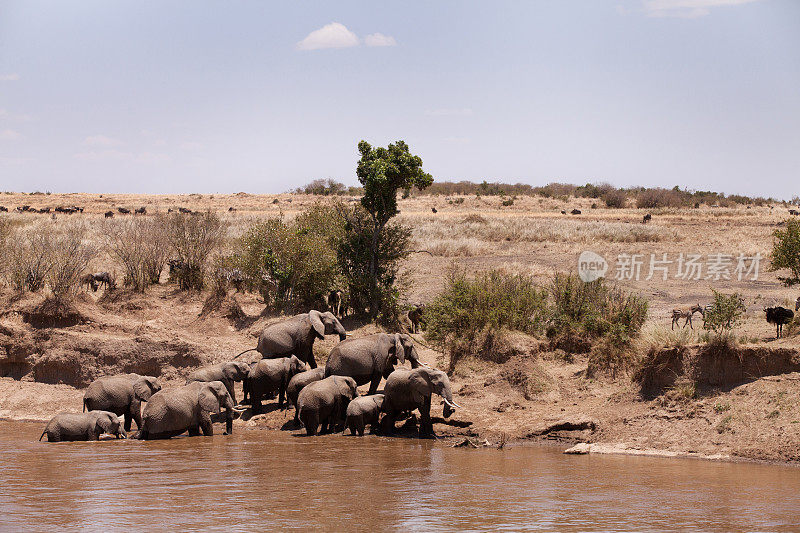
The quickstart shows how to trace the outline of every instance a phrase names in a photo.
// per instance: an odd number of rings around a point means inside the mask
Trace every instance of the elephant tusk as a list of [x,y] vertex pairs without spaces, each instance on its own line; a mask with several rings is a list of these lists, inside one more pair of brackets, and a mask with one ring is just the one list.
[[449,401],[445,398],[443,398],[444,402],[449,406],[452,408],[460,408],[462,407],[454,402],[451,402]]

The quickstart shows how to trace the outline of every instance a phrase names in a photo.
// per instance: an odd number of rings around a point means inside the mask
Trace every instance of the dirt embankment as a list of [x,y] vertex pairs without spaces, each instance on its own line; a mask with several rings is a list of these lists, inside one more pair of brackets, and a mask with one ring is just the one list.
[[[795,348],[757,344],[723,350],[702,344],[651,352],[646,370],[632,378],[587,375],[587,355],[566,353],[532,337],[515,336],[501,354],[495,345],[488,359],[464,358],[451,368],[451,379],[457,402],[463,406],[447,421],[441,419],[441,406],[433,404],[435,430],[440,436],[491,442],[526,440],[554,442],[566,448],[580,442],[589,444],[584,451],[607,453],[639,453],[791,461],[800,461],[800,356]],[[178,293],[173,287],[158,286],[145,295],[122,292],[105,296],[82,296],[70,309],[49,310],[38,295],[20,299],[0,292],[0,418],[48,419],[57,411],[80,410],[83,387],[101,375],[132,372],[158,376],[167,387],[181,384],[184,376],[197,367],[225,360],[255,345],[255,337],[273,317],[261,316],[262,306],[250,295],[240,295],[209,303],[204,295]],[[236,423],[239,427],[285,429],[293,412],[267,407],[267,413],[253,417],[247,412]],[[422,361],[446,370],[451,365],[439,352],[420,346]],[[346,321],[345,326],[357,337],[378,331],[375,326]],[[330,338],[315,347],[318,362],[323,363],[336,340]]]

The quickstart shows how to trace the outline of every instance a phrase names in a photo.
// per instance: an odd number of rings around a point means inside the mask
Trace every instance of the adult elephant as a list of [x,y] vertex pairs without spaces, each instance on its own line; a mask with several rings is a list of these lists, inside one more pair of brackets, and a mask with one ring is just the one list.
[[300,391],[309,384],[324,379],[324,367],[319,367],[302,372],[295,375],[291,378],[286,388],[286,394],[288,402],[295,407],[294,423],[299,423],[297,402]]
[[108,411],[124,417],[124,431],[131,431],[131,422],[135,421],[138,429],[142,428],[141,409],[141,402],[148,402],[151,396],[161,390],[161,386],[157,378],[150,376],[143,376],[136,374],[127,374],[100,378],[91,383],[86,389],[83,400],[83,410],[88,411]]
[[380,425],[383,434],[391,434],[394,429],[395,420],[400,413],[418,409],[421,416],[419,431],[421,436],[433,435],[433,427],[430,419],[431,395],[435,393],[441,396],[445,404],[443,414],[446,419],[458,405],[453,400],[451,386],[448,376],[442,371],[424,367],[420,367],[412,370],[402,369],[395,370],[387,379],[384,389],[384,399],[381,410],[385,414]]
[[213,425],[209,413],[219,412],[223,407],[226,411],[226,434],[232,433],[233,405],[232,399],[225,386],[220,380],[210,382],[194,382],[175,389],[163,390],[153,395],[143,410],[143,426],[136,435],[136,439],[164,439],[179,435],[188,431],[190,436],[204,435],[209,436],[213,435]]
[[107,411],[94,410],[87,413],[59,413],[49,421],[39,438],[40,442],[46,433],[48,437],[48,442],[98,440],[102,432],[114,435],[118,438],[126,436],[126,432],[120,428],[120,422],[117,414]]
[[312,310],[307,313],[299,314],[266,327],[260,335],[256,350],[265,358],[287,357],[294,354],[302,361],[308,363],[312,369],[317,367],[313,354],[313,343],[317,338],[324,339],[324,335],[338,334],[341,341],[347,337],[346,330],[335,316],[330,312],[321,312]]
[[348,339],[338,344],[331,350],[325,369],[325,376],[338,375],[352,377],[359,386],[370,382],[369,395],[375,394],[382,377],[387,379],[397,363],[403,364],[407,358],[410,362],[413,369],[420,366],[419,357],[410,335],[397,333],[393,334],[380,333],[356,339]]
[[242,361],[229,361],[205,368],[199,369],[189,374],[186,380],[187,384],[194,382],[203,382],[220,381],[224,384],[232,399],[235,406],[237,404],[234,387],[234,382],[243,381],[248,375],[250,371],[250,366],[246,363]]
[[277,392],[279,396],[278,406],[282,408],[286,392],[287,386],[293,376],[305,371],[305,365],[296,355],[276,359],[263,359],[254,364],[251,368],[244,384],[244,391],[250,395],[252,411],[256,415],[262,412],[262,397],[268,397]]
[[347,406],[351,400],[358,396],[356,381],[349,377],[339,376],[330,376],[324,379],[312,383],[303,388],[299,393],[297,407],[299,414],[299,418],[306,430],[307,435],[311,436],[316,434],[321,423],[323,433],[334,430],[336,426],[344,421]]

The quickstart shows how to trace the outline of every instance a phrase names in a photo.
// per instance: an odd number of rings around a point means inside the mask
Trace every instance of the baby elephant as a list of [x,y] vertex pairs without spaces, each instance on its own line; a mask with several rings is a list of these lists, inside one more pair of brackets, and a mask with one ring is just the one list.
[[345,426],[350,429],[352,435],[356,435],[363,436],[366,424],[370,424],[373,434],[378,425],[378,420],[384,398],[384,394],[375,394],[356,398],[350,402],[347,408]]
[[194,371],[187,378],[186,383],[220,381],[224,384],[235,406],[237,402],[234,389],[234,382],[242,381],[248,376],[250,369],[249,365],[242,361],[230,361]]
[[299,417],[309,436],[316,434],[321,423],[323,433],[333,430],[343,420],[346,413],[347,404],[358,395],[356,381],[348,376],[330,376],[322,380],[311,383],[302,389],[298,397],[298,404]]
[[128,435],[120,426],[119,418],[116,414],[106,411],[92,411],[83,413],[60,413],[53,417],[48,423],[39,438],[40,442],[46,433],[48,437],[48,442],[98,440],[101,434],[106,433],[114,435],[118,438],[124,438]]
[[318,367],[316,368],[302,372],[292,377],[287,386],[287,399],[290,404],[295,406],[295,411],[294,422],[299,423],[297,403],[299,394],[302,389],[311,383],[323,379],[325,368],[323,367]]
[[262,397],[271,395],[276,392],[279,396],[278,403],[279,407],[283,406],[288,383],[294,375],[305,370],[305,364],[294,355],[275,359],[262,359],[252,366],[245,382],[245,395],[249,392],[253,414],[262,413]]

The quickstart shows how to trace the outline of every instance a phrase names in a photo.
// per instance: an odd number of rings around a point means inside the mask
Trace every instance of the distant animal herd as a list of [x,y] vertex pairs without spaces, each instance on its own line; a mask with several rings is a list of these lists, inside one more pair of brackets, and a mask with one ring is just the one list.
[[[800,311],[800,296],[795,302],[795,311],[781,306],[764,307],[767,323],[776,325],[776,338],[781,338],[783,331],[783,326],[792,322],[795,316],[795,312]],[[673,309],[671,315],[672,321],[671,328],[673,331],[676,325],[683,328],[689,325],[690,329],[693,329],[692,320],[694,313],[700,313],[703,319],[705,325],[706,319],[706,315],[711,309],[712,305],[701,306],[699,303],[687,309]],[[679,325],[682,318],[684,321],[683,326]]]

